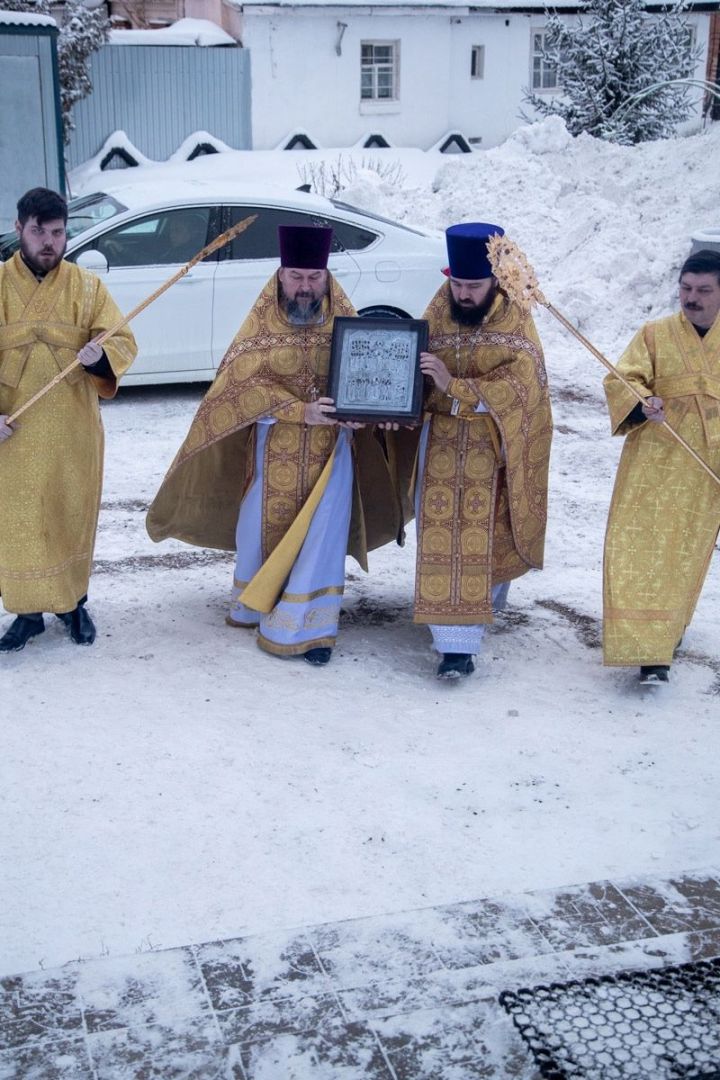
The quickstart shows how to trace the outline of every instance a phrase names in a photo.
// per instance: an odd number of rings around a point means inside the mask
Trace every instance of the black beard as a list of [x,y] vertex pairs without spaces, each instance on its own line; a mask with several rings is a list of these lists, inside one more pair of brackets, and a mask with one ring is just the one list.
[[497,289],[493,288],[485,299],[481,304],[471,307],[466,307],[457,303],[451,293],[450,296],[450,311],[452,319],[458,323],[465,326],[476,326],[480,325],[488,313],[494,301]]
[[64,246],[62,252],[52,264],[48,266],[37,262],[29,253],[22,239],[20,241],[20,251],[24,262],[36,276],[43,277],[57,266],[64,256],[67,248],[67,240]]

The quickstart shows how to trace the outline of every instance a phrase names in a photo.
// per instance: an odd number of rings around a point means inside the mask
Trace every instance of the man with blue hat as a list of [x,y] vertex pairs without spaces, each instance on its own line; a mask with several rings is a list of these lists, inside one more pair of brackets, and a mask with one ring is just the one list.
[[474,672],[473,658],[480,650],[485,627],[493,618],[493,608],[503,607],[511,580],[542,566],[546,520],[547,480],[552,422],[542,348],[532,319],[504,294],[493,275],[486,244],[492,235],[504,235],[501,227],[483,222],[453,225],[446,233],[449,262],[448,281],[441,286],[423,316],[429,323],[429,350],[421,355],[421,367],[427,378],[425,414],[416,464],[414,494],[418,537],[414,621],[429,625],[435,648],[441,656],[437,676],[455,680]]
[[367,570],[367,551],[399,536],[399,508],[381,444],[359,425],[334,420],[335,404],[326,394],[334,317],[356,315],[350,301],[327,268],[333,229],[319,226],[279,226],[278,233],[281,266],[270,278],[234,339],[149,512],[148,531],[155,541],[171,536],[197,545],[237,551],[228,625],[258,630],[257,644],[265,651],[280,657],[301,657],[314,666],[324,666],[330,659],[337,633],[347,552]]

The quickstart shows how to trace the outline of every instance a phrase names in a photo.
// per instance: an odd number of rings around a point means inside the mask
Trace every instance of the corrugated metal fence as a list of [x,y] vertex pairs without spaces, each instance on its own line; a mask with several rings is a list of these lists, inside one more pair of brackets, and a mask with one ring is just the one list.
[[137,149],[153,160],[166,160],[188,136],[197,131],[206,131],[235,149],[251,149],[250,57],[246,49],[232,47],[108,45],[93,55],[91,63],[92,94],[74,107],[75,128],[67,152],[67,167],[73,168],[97,154],[108,136],[117,130],[123,130]]
[[16,200],[31,187],[46,185],[62,191],[64,183],[59,93],[54,39],[58,36],[56,26],[4,24],[0,16],[0,173],[2,180],[0,187],[0,232],[10,228],[16,216]]

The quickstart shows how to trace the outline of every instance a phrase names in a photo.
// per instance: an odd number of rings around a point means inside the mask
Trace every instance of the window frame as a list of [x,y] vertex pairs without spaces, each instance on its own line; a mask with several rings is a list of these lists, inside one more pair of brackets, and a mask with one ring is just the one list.
[[[470,76],[471,80],[484,80],[485,58],[485,44],[471,46],[471,65]],[[476,63],[476,59],[479,59],[479,63]]]
[[[379,105],[397,103],[400,98],[400,39],[369,39],[360,41],[360,105]],[[379,68],[388,66],[387,62],[373,60],[370,64],[364,60],[363,51],[367,47],[374,48],[390,48],[392,52],[391,73],[391,96],[378,96],[378,81],[377,77]],[[372,76],[372,92],[370,96],[364,96],[364,76],[368,70]]]
[[[217,204],[202,203],[163,207],[153,210],[143,210],[122,222],[116,222],[114,217],[107,218],[108,227],[85,241],[80,241],[67,256],[68,261],[75,262],[81,253],[91,250],[98,251],[106,258],[111,269],[134,270],[145,267],[181,265],[181,261],[166,261],[121,262],[110,259],[104,248],[104,242],[111,238],[115,232],[128,231],[172,213],[198,210],[208,212],[205,246],[218,235],[218,227],[219,219]],[[217,251],[206,256],[202,263],[219,261]],[[75,239],[81,239],[79,234]]]
[[[367,251],[379,242],[382,236],[378,230],[353,222],[321,214],[314,210],[278,205],[266,205],[248,204],[224,203],[223,229],[228,229],[239,219],[253,213],[266,214],[281,218],[280,222],[275,219],[270,226],[271,235],[275,238],[277,224],[291,224],[305,226],[329,226],[333,228],[334,234],[330,255],[348,255],[353,259],[358,253]],[[221,260],[234,262],[273,261],[277,263],[279,257],[279,245],[276,251],[274,243],[271,253],[262,255],[252,254],[240,257],[234,257],[234,243],[227,244],[221,254]],[[367,242],[360,247],[349,247],[343,242],[342,233],[345,229],[353,229],[370,237]],[[236,218],[233,211],[241,211]]]
[[[547,31],[546,27],[531,27],[530,31],[531,37],[530,60],[530,83],[533,93],[558,93],[561,89],[557,77],[557,68],[553,65],[549,64],[543,59],[542,50]],[[545,74],[553,76],[553,85],[544,85]],[[535,40],[538,34],[542,40],[541,50],[536,50]],[[538,74],[540,80],[536,83],[536,59],[539,63]]]

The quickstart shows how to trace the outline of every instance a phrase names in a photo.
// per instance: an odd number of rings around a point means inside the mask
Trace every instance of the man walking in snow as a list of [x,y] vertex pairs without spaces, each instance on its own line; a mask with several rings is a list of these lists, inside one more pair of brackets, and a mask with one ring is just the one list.
[[[54,612],[69,630],[72,642],[88,646],[95,640],[95,627],[85,607],[99,510],[102,481],[103,435],[97,397],[110,398],[116,394],[118,380],[134,360],[136,348],[132,333],[125,327],[100,347],[91,340],[121,320],[121,314],[103,284],[91,273],[65,260],[67,207],[64,197],[46,188],[35,188],[19,199],[16,227],[21,249],[0,268],[0,592],[5,609],[18,615],[0,639],[0,652],[18,651],[45,629],[43,612]],[[9,416],[78,356],[80,365],[23,415],[16,428],[6,423]]]
[[428,625],[441,660],[436,674],[441,678],[458,678],[474,672],[473,655],[479,652],[486,624],[492,622],[494,608],[503,607],[510,581],[542,565],[546,520],[547,479],[552,423],[543,354],[532,318],[507,298],[493,278],[486,245],[490,237],[504,231],[496,225],[475,223],[452,226],[446,233],[449,260],[448,281],[439,289],[423,316],[429,323],[429,351],[421,355],[421,369],[429,378],[425,401],[425,418],[418,453],[414,494],[418,536],[414,620]]
[[346,553],[352,553],[366,570],[366,551],[398,537],[399,509],[382,448],[369,431],[352,431],[361,426],[336,422],[334,402],[326,394],[333,318],[356,314],[344,292],[327,269],[333,229],[320,227],[279,226],[281,266],[265,286],[232,343],[148,514],[148,531],[155,541],[171,536],[198,545],[237,551],[235,577],[228,625],[258,629],[258,646],[280,657],[300,656],[315,666],[329,662],[338,630]]
[[720,525],[720,488],[660,423],[665,419],[716,473],[720,475],[720,253],[701,250],[684,261],[679,280],[681,312],[641,327],[618,363],[618,370],[646,399],[641,405],[613,374],[604,380],[613,434],[626,435],[611,504],[605,542],[604,575],[604,664],[612,666],[640,666],[641,681],[667,683],[674,652],[691,620],[707,572]]

